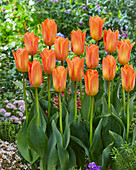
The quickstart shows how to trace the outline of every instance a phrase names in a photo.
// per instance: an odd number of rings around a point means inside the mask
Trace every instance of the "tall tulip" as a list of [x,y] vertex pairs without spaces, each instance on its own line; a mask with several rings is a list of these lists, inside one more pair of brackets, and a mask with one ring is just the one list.
[[54,43],[57,33],[57,25],[54,20],[55,19],[47,19],[43,22],[42,23],[41,25],[42,29],[42,35],[44,42],[44,44],[48,46],[52,46]]
[[102,68],[103,76],[105,80],[110,81],[113,79],[114,79],[116,71],[116,67],[117,59],[116,59],[111,55],[107,55],[105,59],[104,57],[102,63]]
[[99,62],[99,47],[96,45],[92,44],[91,43],[89,47],[86,46],[86,64],[88,68],[96,68],[98,66]]
[[129,118],[129,91],[132,91],[134,88],[135,84],[136,70],[134,73],[133,66],[131,65],[125,65],[125,66],[121,68],[121,72],[122,86],[125,91],[127,91],[127,130],[126,139],[128,142],[129,132],[129,121],[130,123]]
[[131,50],[135,43],[135,42],[131,44],[130,45],[130,41],[131,40],[127,39],[123,41],[123,39],[120,41],[118,41],[117,49],[118,55],[118,60],[120,63],[120,64],[124,65],[128,64],[129,60],[130,60],[130,56]]
[[34,60],[32,63],[28,62],[28,66],[29,80],[31,85],[35,87],[36,87],[40,86],[43,81],[42,72],[42,70],[40,62],[38,60]]
[[66,60],[68,65],[69,75],[69,76],[71,80],[76,82],[81,80],[83,75],[84,60],[83,58],[81,59],[78,57],[73,57],[72,62],[68,57]]
[[60,115],[59,119],[60,117],[60,131],[63,138],[63,133],[62,118],[62,114],[61,101],[61,97],[60,92],[61,92],[66,88],[67,72],[67,67],[66,70],[63,66],[59,66],[53,70],[53,84],[54,88],[58,93],[59,91],[59,103]]
[[26,72],[28,69],[28,63],[29,59],[27,50],[24,48],[23,49],[19,48],[15,53],[14,50],[12,51],[14,56],[15,61],[17,70],[21,72]]
[[93,106],[94,96],[98,93],[99,87],[99,75],[97,71],[95,70],[89,69],[86,71],[86,75],[84,75],[85,83],[85,89],[86,93],[90,96],[90,103],[88,115],[88,121],[90,116],[90,148],[91,150],[92,142],[92,135],[93,127],[92,129],[93,123]]
[[46,48],[43,50],[43,53],[39,51],[39,52],[41,56],[43,65],[43,69],[46,74],[51,74],[53,70],[55,67],[56,61],[55,54],[54,50],[50,49],[50,50]]
[[102,36],[102,31],[103,25],[105,21],[106,18],[101,19],[97,14],[96,16],[92,17],[90,17],[89,22],[90,31],[90,35],[96,42],[100,40]]
[[37,53],[38,47],[38,34],[36,37],[35,34],[33,32],[29,33],[27,32],[24,36],[24,38],[25,46],[27,50],[29,55],[33,56]]
[[102,70],[104,79],[108,81],[108,108],[110,112],[110,82],[112,79],[112,82],[115,76],[116,71],[116,67],[117,59],[113,59],[115,58],[111,55],[107,55],[106,58],[103,58],[102,65]]
[[55,53],[57,60],[62,61],[62,62],[67,58],[69,50],[69,40],[67,37],[66,39],[62,37],[56,37],[55,42],[54,46],[55,44]]
[[29,59],[27,50],[24,48],[23,49],[19,48],[15,53],[14,50],[12,51],[14,56],[15,61],[17,70],[21,72],[23,72],[23,89],[25,104],[26,120],[26,125],[28,122],[28,117],[27,102],[26,92],[25,85],[25,73],[28,69],[28,63]]
[[84,53],[85,39],[86,35],[86,31],[85,30],[82,34],[82,31],[79,29],[76,31],[73,30],[71,33],[71,50],[72,50],[74,54],[78,55],[82,55]]
[[117,29],[115,32],[110,30],[110,28],[108,31],[104,30],[104,34],[103,38],[104,42],[104,47],[105,51],[110,52],[108,53],[112,53],[115,52],[117,47],[118,41],[118,36],[119,32]]

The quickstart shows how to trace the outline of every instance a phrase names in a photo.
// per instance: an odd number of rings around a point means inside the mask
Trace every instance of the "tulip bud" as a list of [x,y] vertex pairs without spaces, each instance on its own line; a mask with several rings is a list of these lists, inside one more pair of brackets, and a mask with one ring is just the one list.
[[62,92],[66,87],[67,73],[67,67],[66,70],[63,66],[59,66],[55,68],[55,70],[54,68],[52,73],[53,75],[53,83],[54,89],[58,92]]
[[83,75],[84,60],[83,58],[81,59],[78,57],[73,57],[72,62],[68,57],[66,60],[68,65],[69,75],[69,76],[71,80],[76,82],[81,80]]
[[130,45],[130,41],[131,40],[127,39],[123,41],[123,39],[120,41],[118,41],[117,49],[118,55],[118,61],[123,65],[129,64],[128,63],[130,59],[130,56],[131,50],[135,43],[135,42],[131,44]]
[[105,51],[110,52],[108,53],[112,53],[115,52],[117,47],[118,41],[118,36],[119,32],[117,29],[115,32],[110,30],[110,28],[108,31],[104,30],[104,34],[103,38],[104,42],[104,47]]
[[133,90],[135,85],[135,81],[136,71],[134,73],[133,66],[131,65],[125,65],[125,66],[121,68],[121,72],[122,86],[124,90],[128,92]]
[[86,94],[90,96],[94,96],[98,93],[99,87],[99,75],[97,71],[95,70],[89,69],[86,71],[86,75],[84,75],[85,83],[85,90]]
[[96,68],[98,66],[99,62],[99,47],[96,45],[92,44],[91,43],[89,47],[86,46],[86,64],[88,68]]
[[55,40],[55,51],[56,59],[60,61],[63,61],[67,58],[69,50],[69,40],[67,37],[66,39],[62,37],[57,37]]
[[84,53],[85,39],[86,35],[86,31],[83,32],[83,34],[79,28],[77,31],[74,31],[74,29],[71,33],[71,50],[72,50],[74,54],[78,55],[82,55]]
[[25,46],[27,50],[29,55],[33,56],[37,53],[38,47],[38,34],[36,37],[35,34],[33,32],[29,33],[27,32],[24,36],[24,38]]
[[28,61],[28,71],[30,84],[35,87],[36,87],[40,86],[43,81],[42,70],[40,62],[36,60],[32,60],[34,61],[32,63]]
[[52,49],[49,50],[45,48],[43,51],[43,52],[42,54],[39,50],[39,52],[41,56],[43,65],[43,69],[46,74],[51,74],[53,70],[55,67],[56,62],[55,53]]
[[42,22],[41,28],[42,26],[42,35],[44,42],[44,44],[48,46],[52,46],[54,43],[57,33],[57,25],[54,20],[55,19],[47,19],[43,22]]
[[110,81],[113,79],[114,79],[116,71],[116,67],[117,59],[116,59],[111,55],[107,55],[105,59],[104,57],[102,63],[102,68],[103,76],[105,80]]
[[102,35],[102,31],[103,25],[105,21],[106,18],[101,19],[97,14],[95,17],[90,17],[89,22],[90,31],[90,35],[95,41],[99,41],[101,39]]
[[14,56],[15,61],[17,70],[21,72],[26,72],[28,69],[28,63],[29,59],[27,50],[24,48],[23,49],[19,48],[15,53],[14,50],[12,51]]

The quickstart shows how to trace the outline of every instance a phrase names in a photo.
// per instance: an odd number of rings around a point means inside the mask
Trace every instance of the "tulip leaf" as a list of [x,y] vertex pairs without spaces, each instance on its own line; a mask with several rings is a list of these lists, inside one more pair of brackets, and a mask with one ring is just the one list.
[[130,123],[131,123],[133,116],[134,102],[134,101],[136,97],[135,93],[129,100],[129,113]]
[[124,143],[122,137],[116,133],[109,130],[109,134],[111,137],[115,145],[115,147],[120,148],[118,147],[122,147],[120,146]]
[[53,133],[57,142],[58,153],[61,169],[61,170],[65,170],[67,168],[69,161],[69,155],[67,151],[63,148],[62,141],[62,137],[60,133],[57,128],[55,123],[53,119],[52,124]]
[[27,141],[27,127],[25,122],[22,127],[19,131],[17,137],[17,145],[18,149],[25,160],[26,160],[31,163],[33,163],[38,159],[39,155],[35,152],[29,148]]
[[71,146],[68,146],[69,158],[69,164],[67,169],[69,170],[76,166],[76,156],[74,152],[74,151]]
[[73,96],[68,104],[69,118],[69,126],[71,124],[74,119],[75,115],[75,111],[74,102]]
[[90,101],[90,96],[86,94],[85,94],[82,101],[81,106],[81,114],[85,121],[86,119],[87,121],[89,109]]
[[109,163],[110,159],[110,155],[113,147],[114,142],[110,143],[103,151],[102,156],[102,168],[106,168]]
[[63,139],[64,147],[64,149],[68,149],[67,148],[69,144],[70,138],[70,129],[69,125],[68,118],[69,117],[67,113],[65,121],[65,127]]
[[73,97],[74,99],[74,84],[75,82],[71,80],[70,81],[70,90]]
[[41,127],[37,125],[37,115],[35,115],[35,116],[30,123],[28,127],[27,138],[28,144],[30,147],[31,148],[36,152],[37,152],[42,159],[44,158],[47,152],[48,146],[48,139],[46,135]]
[[132,143],[134,143],[136,139],[136,127],[135,125],[133,132],[133,136]]

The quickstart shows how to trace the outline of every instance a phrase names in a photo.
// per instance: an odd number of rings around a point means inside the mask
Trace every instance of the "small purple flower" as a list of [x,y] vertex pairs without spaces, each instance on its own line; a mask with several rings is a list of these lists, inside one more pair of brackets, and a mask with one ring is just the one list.
[[18,112],[19,116],[23,117],[23,113],[18,111],[17,114]]
[[25,120],[26,118],[26,116],[22,117],[22,120]]
[[2,113],[5,113],[6,111],[6,110],[2,108],[3,109],[0,109],[1,114]]
[[54,2],[58,2],[58,0],[54,0]]
[[1,88],[1,91],[4,91],[4,88]]
[[99,3],[96,3],[96,7],[99,9],[101,9],[101,7],[97,4]]
[[135,22],[136,24],[136,19]]
[[70,10],[65,10],[64,12],[69,14],[70,12]]
[[7,100],[5,100],[5,104],[8,104],[10,102]]
[[31,86],[30,82],[28,82],[28,86]]
[[122,37],[122,35],[120,34],[118,34],[118,38]]
[[87,8],[84,4],[83,6],[83,10],[86,10]]
[[7,112],[3,115],[8,117],[12,114],[10,112]]
[[61,37],[65,38],[65,37],[60,31],[58,34],[57,32],[57,37]]
[[20,106],[19,109],[22,113],[23,112],[25,111],[25,106]]
[[78,23],[82,26],[84,24],[81,22]]

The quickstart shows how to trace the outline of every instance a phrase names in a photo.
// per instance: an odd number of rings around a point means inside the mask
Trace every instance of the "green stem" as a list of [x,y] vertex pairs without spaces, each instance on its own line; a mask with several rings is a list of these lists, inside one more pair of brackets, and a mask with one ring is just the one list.
[[93,107],[94,97],[92,96],[90,96],[91,104],[91,109],[90,122],[90,148],[91,150],[92,143],[92,139],[93,125]]
[[25,86],[25,73],[23,71],[23,89],[24,95],[25,105],[26,119],[26,126],[28,123],[28,116],[27,103],[26,91]]
[[90,101],[88,114],[88,122],[90,120],[91,108],[91,98],[90,96]]
[[108,81],[108,111],[110,111],[110,81]]
[[37,123],[40,127],[40,118],[39,109],[38,96],[38,90],[36,86],[35,90],[36,96],[36,103],[37,115]]
[[125,103],[125,90],[124,89],[122,90],[123,96],[123,102],[124,114],[125,112],[125,106],[126,108]]
[[128,143],[129,131],[129,92],[127,92],[127,133],[126,140]]
[[77,90],[76,83],[75,81],[74,87],[75,95],[74,93],[75,97],[75,120],[77,116]]
[[34,163],[32,164],[31,165],[32,170],[35,170],[35,166]]
[[111,82],[111,92],[112,96],[111,94],[112,98],[111,100],[113,101],[113,90],[114,82],[114,78]]
[[80,99],[82,103],[82,78],[80,81]]
[[50,96],[50,74],[48,74],[48,118],[50,118],[50,99],[51,101]]
[[59,104],[60,116],[59,115],[60,121],[60,129],[61,135],[63,138],[63,132],[62,119],[62,113],[61,100],[61,93],[59,91]]
[[63,66],[63,61],[61,61],[61,66]]

